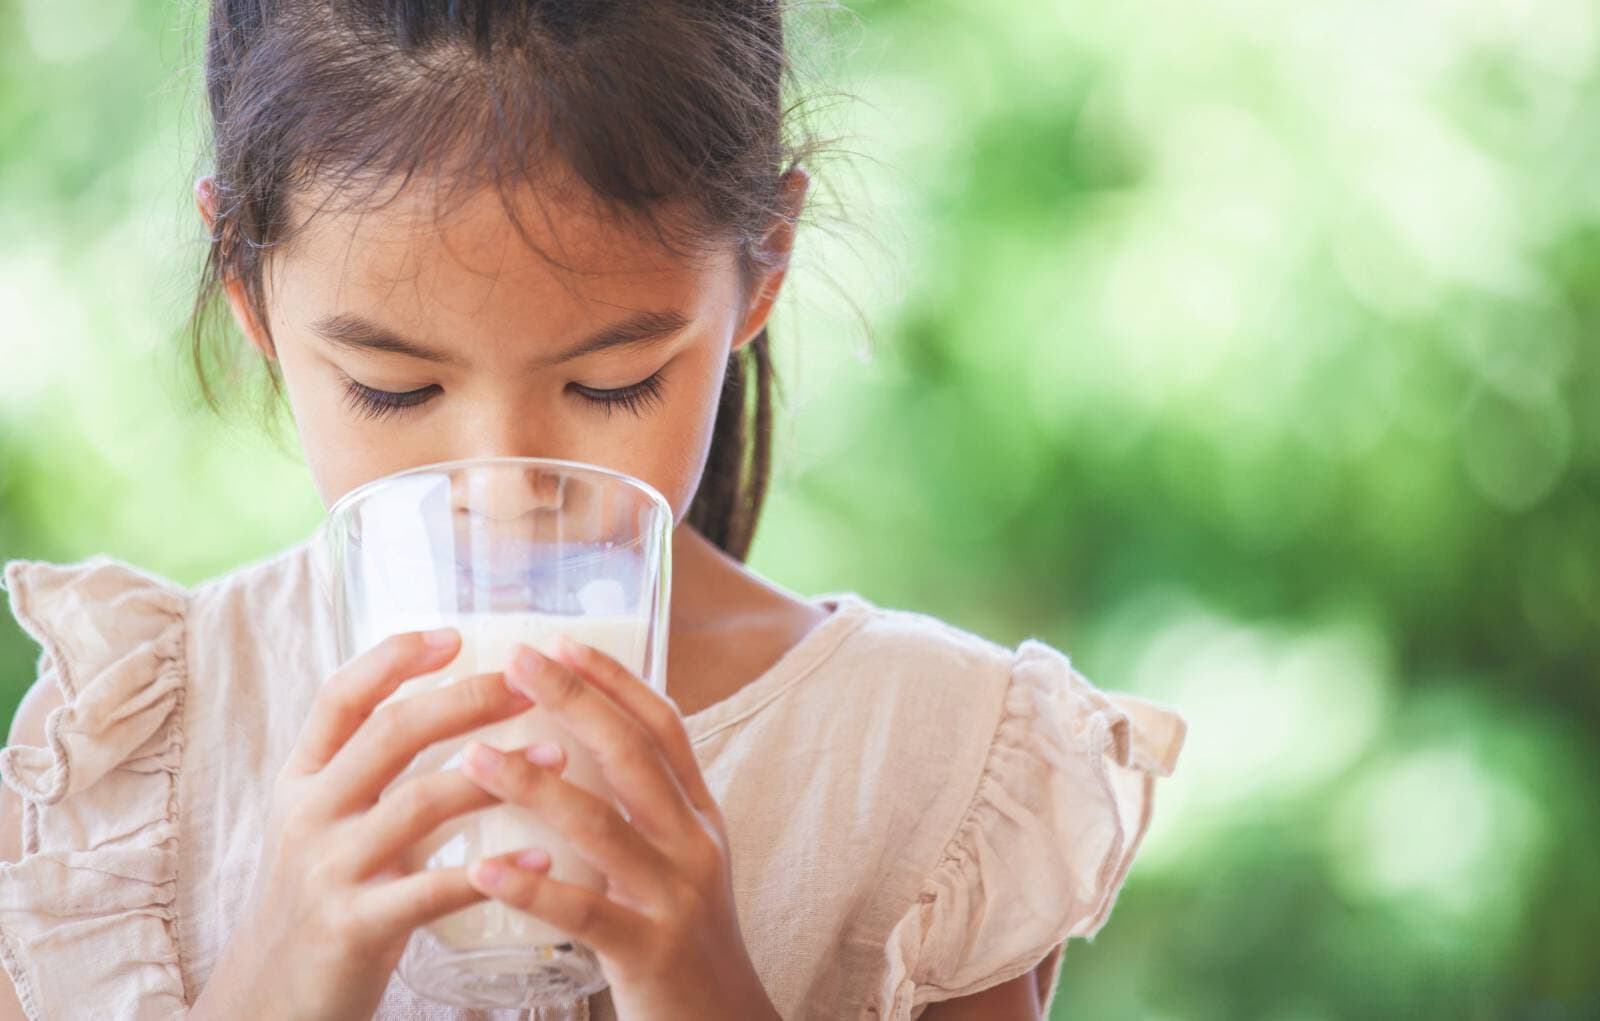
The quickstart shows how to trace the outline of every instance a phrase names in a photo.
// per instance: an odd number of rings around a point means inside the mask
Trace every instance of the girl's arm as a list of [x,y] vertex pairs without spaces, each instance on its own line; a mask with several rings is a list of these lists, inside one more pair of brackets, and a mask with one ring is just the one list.
[[[23,698],[12,721],[8,744],[46,745],[44,726],[46,715],[62,703],[61,691],[53,684],[40,679],[35,681]],[[20,796],[4,784],[0,784],[0,861],[13,864],[22,857],[21,813],[22,803]],[[26,1021],[26,1017],[11,980],[7,977],[0,977],[0,1021]]]

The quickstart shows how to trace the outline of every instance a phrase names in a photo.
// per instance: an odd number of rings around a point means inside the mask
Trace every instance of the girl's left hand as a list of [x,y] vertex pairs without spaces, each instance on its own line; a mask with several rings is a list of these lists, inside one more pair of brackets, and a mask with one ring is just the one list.
[[555,660],[519,643],[505,675],[508,684],[534,701],[594,755],[628,818],[601,797],[558,777],[565,757],[559,752],[545,765],[474,742],[464,760],[464,773],[492,794],[529,810],[560,833],[607,878],[603,892],[549,878],[549,855],[538,848],[482,859],[468,871],[469,881],[487,895],[552,924],[587,944],[600,959],[619,1018],[628,1021],[779,1018],[751,963],[739,929],[732,889],[728,844],[721,813],[703,780],[676,706],[606,654],[563,637]]

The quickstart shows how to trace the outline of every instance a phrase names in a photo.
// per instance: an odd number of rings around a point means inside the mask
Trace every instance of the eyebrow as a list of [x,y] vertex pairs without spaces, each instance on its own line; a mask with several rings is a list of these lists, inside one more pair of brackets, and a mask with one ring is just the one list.
[[[376,322],[352,313],[339,313],[319,317],[310,324],[312,330],[333,344],[351,350],[397,354],[437,363],[460,366],[465,361],[457,355],[435,349],[400,335]],[[655,344],[678,334],[689,325],[689,320],[677,310],[641,312],[627,319],[606,326],[563,352],[537,361],[536,366],[548,367],[614,347]]]

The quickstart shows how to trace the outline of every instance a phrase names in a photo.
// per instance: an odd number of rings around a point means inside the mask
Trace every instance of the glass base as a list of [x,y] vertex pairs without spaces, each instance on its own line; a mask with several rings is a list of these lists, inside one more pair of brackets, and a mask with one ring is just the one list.
[[472,1008],[522,1008],[563,1005],[581,1000],[607,986],[595,954],[585,946],[575,942],[529,947],[461,950],[449,947],[430,936],[425,928],[414,931],[397,969],[402,981],[417,994],[447,1005]]

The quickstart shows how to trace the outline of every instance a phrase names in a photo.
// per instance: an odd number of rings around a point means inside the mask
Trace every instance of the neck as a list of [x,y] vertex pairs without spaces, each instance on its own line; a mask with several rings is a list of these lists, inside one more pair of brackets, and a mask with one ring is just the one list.
[[672,634],[689,634],[705,630],[727,616],[731,608],[728,604],[729,597],[735,597],[742,569],[739,563],[716,546],[690,525],[683,523],[675,529],[672,542],[672,568],[669,627]]

